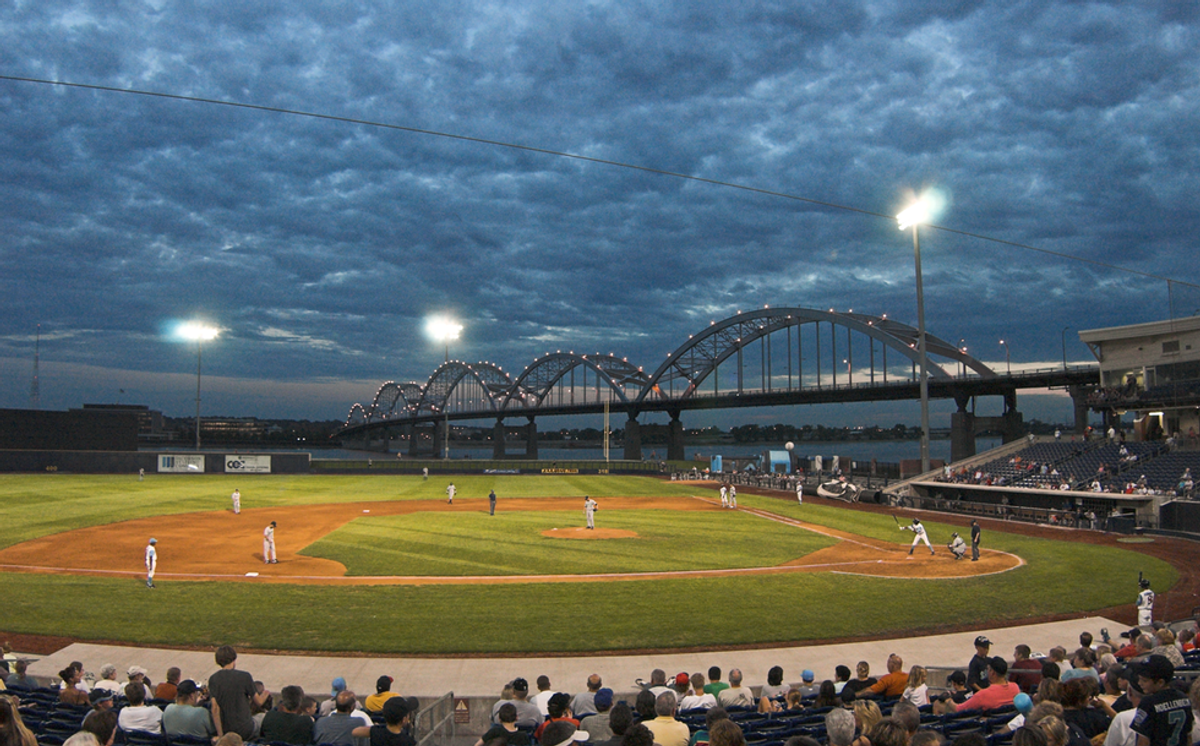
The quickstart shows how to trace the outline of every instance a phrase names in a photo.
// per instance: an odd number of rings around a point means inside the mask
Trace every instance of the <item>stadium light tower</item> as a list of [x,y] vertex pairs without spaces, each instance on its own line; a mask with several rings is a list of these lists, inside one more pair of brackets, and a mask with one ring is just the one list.
[[[452,319],[445,317],[432,317],[426,323],[426,332],[431,338],[444,344],[445,356],[445,362],[448,363],[448,343],[458,339],[463,329],[463,325]],[[449,421],[449,391],[444,402],[445,427],[444,448],[444,459],[449,459],[450,428]]]
[[923,196],[896,216],[900,230],[912,229],[914,245],[916,288],[916,293],[918,312],[918,347],[920,374],[919,384],[921,417],[920,455],[922,473],[927,473],[930,469],[929,443],[930,437],[928,384],[928,370],[921,256],[919,240],[919,226],[930,219],[930,205],[928,199]]
[[220,330],[215,327],[209,326],[201,322],[189,322],[180,326],[177,333],[181,338],[190,341],[195,341],[197,346],[197,375],[195,432],[196,438],[195,447],[198,452],[201,447],[201,416],[200,412],[201,402],[201,376],[202,346],[204,342],[214,340],[219,334]]

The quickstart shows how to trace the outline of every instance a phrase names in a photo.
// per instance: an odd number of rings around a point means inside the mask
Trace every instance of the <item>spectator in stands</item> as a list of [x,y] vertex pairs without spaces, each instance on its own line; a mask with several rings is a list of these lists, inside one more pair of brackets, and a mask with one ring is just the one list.
[[[503,743],[509,746],[529,746],[530,741],[527,734],[517,728],[515,723],[517,715],[516,708],[510,702],[503,704],[498,712],[499,723],[494,725],[476,742],[475,746],[483,746],[494,743]],[[318,738],[317,743],[337,743],[335,742],[322,740]],[[350,746],[354,746],[352,738]]]
[[968,689],[974,693],[988,687],[987,665],[990,659],[989,653],[991,644],[990,639],[981,635],[976,637],[974,641],[975,653],[969,663],[967,674]]
[[717,706],[716,696],[705,692],[705,678],[703,674],[697,672],[691,676],[692,689],[691,693],[682,699],[680,705],[680,710],[684,711],[696,709],[710,709]]
[[59,701],[65,704],[79,706],[86,706],[90,704],[87,693],[77,688],[82,675],[80,669],[69,666],[58,673],[62,681],[62,686],[59,692]]
[[886,666],[888,673],[882,677],[873,685],[857,693],[857,697],[877,696],[892,697],[899,697],[907,686],[908,676],[902,672],[903,664],[903,659],[898,655],[894,653],[888,657]]
[[813,708],[836,707],[842,707],[843,703],[841,699],[838,695],[833,681],[829,680],[825,680],[819,686],[817,695],[813,702]]
[[653,746],[653,735],[645,725],[639,722],[632,725],[627,730],[621,741],[621,746]]
[[145,686],[138,681],[131,681],[125,685],[125,694],[128,702],[119,712],[118,725],[123,732],[135,731],[141,731],[153,733],[162,733],[162,709],[145,703]]
[[214,723],[218,737],[232,731],[245,740],[253,738],[255,729],[251,705],[263,706],[270,697],[270,693],[265,687],[259,692],[251,675],[247,672],[236,670],[237,652],[230,646],[222,646],[215,651],[215,660],[220,669],[209,678],[208,685]]
[[1185,653],[1195,649],[1195,644],[1196,628],[1192,626],[1188,626],[1181,630],[1178,637],[1178,641],[1181,651]]
[[569,722],[564,720],[557,720],[548,723],[543,735],[541,746],[571,746],[574,742],[586,740],[587,736],[586,732],[581,731]]
[[740,669],[734,668],[729,671],[729,687],[721,691],[717,698],[720,705],[726,709],[736,706],[743,706],[754,707],[757,703],[750,688],[742,687],[743,675]]
[[921,716],[917,706],[908,701],[900,701],[893,707],[890,717],[904,728],[907,735],[910,740],[920,727],[920,720]]
[[19,712],[16,696],[0,695],[0,744],[7,746],[38,746],[36,738],[32,732],[26,727]]
[[318,718],[327,716],[334,712],[336,707],[336,698],[339,693],[346,690],[347,686],[344,677],[335,677],[331,683],[331,693],[330,698],[322,702],[318,709]]
[[[535,727],[542,722],[542,718],[536,706],[528,700],[528,682],[522,678],[513,679],[512,685],[513,699],[511,700],[517,711],[517,718],[516,723],[518,727]],[[500,700],[493,706],[492,715],[492,723],[498,723],[498,710],[505,700]]]
[[1111,706],[1113,706],[1121,696],[1123,691],[1121,680],[1121,676],[1124,675],[1124,666],[1113,663],[1101,677],[1102,690],[1097,697]]
[[854,703],[853,709],[859,735],[852,746],[872,746],[867,734],[882,720],[883,716],[877,704],[869,700],[857,699]]
[[676,697],[677,702],[681,701],[683,697],[689,693],[690,689],[690,676],[685,672],[680,672],[672,679],[671,688]]
[[110,663],[105,663],[99,670],[100,679],[95,683],[93,688],[98,688],[109,692],[115,694],[123,693],[123,686],[116,679],[117,667]]
[[1080,633],[1079,638],[1080,646],[1094,649],[1094,636],[1088,631],[1084,631]]
[[870,669],[867,661],[859,661],[856,665],[856,678],[847,681],[842,688],[841,694],[844,700],[852,700],[858,692],[871,686],[876,683],[876,679],[870,676]]
[[[100,746],[111,746],[115,739],[118,729],[118,713],[113,709],[99,711],[93,710],[84,720],[81,726],[81,731],[92,734]],[[101,689],[103,695],[107,696],[111,699],[114,693]]]
[[1183,655],[1176,643],[1176,636],[1170,628],[1164,627],[1155,631],[1155,636],[1157,644],[1150,651],[1150,655],[1161,655],[1165,657],[1176,667],[1183,667],[1185,663]]
[[708,670],[709,683],[705,686],[704,691],[716,697],[722,689],[728,688],[728,684],[721,681],[722,671],[720,667],[716,666],[712,666]]
[[1117,713],[1112,717],[1104,742],[1104,746],[1136,746],[1137,740],[1137,734],[1130,729],[1132,722],[1137,713],[1137,706],[1141,703],[1142,693],[1136,679],[1130,682],[1128,693],[1128,699],[1132,706],[1125,710]]
[[760,697],[771,699],[779,698],[785,695],[789,687],[783,683],[784,672],[781,666],[776,665],[769,669],[767,677],[767,682],[762,688],[760,692]]
[[1030,725],[1020,727],[1014,732],[1012,742],[1013,746],[1048,746],[1048,737],[1045,731],[1038,727]]
[[802,670],[802,682],[796,687],[800,692],[802,697],[806,698],[818,694],[818,687],[815,683],[815,673],[809,669]]
[[654,669],[651,674],[651,678],[650,683],[644,686],[656,697],[666,691],[673,691],[667,684],[666,673],[663,669]]
[[709,742],[709,732],[716,723],[725,720],[729,720],[729,716],[726,710],[718,706],[709,709],[705,716],[705,723],[704,727],[696,731],[690,739],[689,746],[706,746]]
[[195,682],[190,679],[177,683],[174,701],[165,708],[162,718],[162,730],[168,736],[188,736],[211,739],[217,734],[209,710],[198,705],[201,693]]
[[263,740],[288,743],[297,746],[307,746],[312,743],[314,723],[313,719],[302,712],[303,689],[295,684],[281,688],[279,707],[266,714],[261,724],[260,735]]
[[376,693],[367,697],[364,703],[364,708],[369,712],[381,712],[384,704],[388,700],[397,696],[398,692],[392,692],[390,688],[394,680],[391,676],[383,675],[377,679],[376,686]]
[[141,666],[133,665],[127,669],[127,677],[126,688],[129,683],[136,683],[142,686],[144,690],[144,699],[147,700],[151,699],[153,695],[153,691],[146,680],[147,670]]
[[971,694],[966,687],[966,674],[961,670],[954,670],[947,678],[947,690],[943,693],[934,698],[932,710],[934,714],[946,714],[955,711],[948,703],[956,705],[963,703]]
[[1079,647],[1072,656],[1072,668],[1063,673],[1059,680],[1064,683],[1079,678],[1091,678],[1099,688],[1099,675],[1095,668],[1096,657],[1094,651],[1087,647]]
[[169,667],[166,672],[166,681],[162,682],[155,688],[154,697],[156,699],[173,701],[176,697],[177,689],[181,676],[181,670],[177,667]]
[[1068,724],[1078,728],[1089,740],[1108,731],[1112,715],[1116,714],[1111,707],[1101,702],[1101,707],[1091,706],[1092,699],[1093,689],[1096,683],[1085,677],[1073,679],[1063,682],[1062,693],[1063,718]]
[[825,721],[828,746],[850,746],[855,737],[855,718],[848,710],[841,708],[835,708],[825,714]]
[[[406,727],[409,722],[410,713],[407,701],[402,696],[389,698],[384,704],[382,712],[385,725],[361,726],[352,730],[352,736],[356,738],[369,738],[369,746],[415,746],[415,740]],[[527,694],[527,683],[525,687]]]
[[6,686],[10,689],[37,689],[38,685],[35,679],[27,674],[28,661],[24,659],[17,659],[13,664],[13,672],[9,674],[5,680]]
[[588,733],[588,740],[593,742],[607,740],[613,738],[614,734],[611,728],[611,710],[613,705],[614,693],[610,688],[602,687],[594,694],[593,701],[596,712],[580,719],[580,728]]
[[929,704],[926,669],[920,666],[913,665],[910,670],[906,686],[901,696],[903,701],[909,702],[918,707],[924,706]]
[[1193,680],[1188,692],[1188,696],[1193,712],[1193,728],[1189,739],[1192,744],[1200,743],[1200,677]]
[[[369,727],[373,722],[363,713],[365,720],[355,714],[359,712],[355,692],[344,688],[332,698],[334,709],[329,715],[319,718],[314,726],[313,741],[318,744],[332,744],[336,746],[356,746],[356,742],[352,734],[355,728],[365,726]],[[528,738],[524,745],[518,744],[513,746],[527,746]],[[512,708],[513,716],[515,721],[515,708]]]
[[1061,676],[1073,666],[1066,660],[1066,649],[1061,646],[1057,646],[1050,649],[1047,660],[1054,663],[1058,666],[1061,680]]
[[909,746],[909,734],[902,724],[891,718],[884,718],[867,733],[867,738],[872,746]]
[[539,725],[535,731],[534,736],[536,740],[541,741],[543,731],[549,723],[559,721],[567,721],[578,730],[580,724],[578,720],[574,718],[570,708],[570,695],[563,693],[554,693],[549,699],[547,705],[548,719]]
[[1030,646],[1023,644],[1018,644],[1014,649],[1014,662],[1010,669],[1010,680],[1017,684],[1026,693],[1035,692],[1042,677],[1041,671],[1042,665],[1040,661],[1032,659]]
[[[622,700],[613,704],[608,716],[608,726],[612,734],[607,741],[592,741],[593,746],[620,746],[620,743],[626,732],[633,723],[633,713],[628,703]],[[586,726],[587,718],[584,722]]]
[[[268,694],[264,701],[260,703],[256,700],[251,702],[251,713],[255,736],[259,734],[262,721],[267,713],[275,709],[274,695]],[[253,684],[256,696],[268,691],[262,681],[255,680]]]
[[578,693],[571,699],[571,711],[581,720],[587,716],[597,713],[598,709],[594,702],[595,696],[602,686],[602,678],[594,672],[588,678],[586,682],[586,690]]
[[848,666],[840,664],[835,667],[835,675],[834,684],[836,693],[840,695],[844,687],[851,677],[852,673]]
[[112,692],[106,689],[94,687],[88,694],[89,700],[91,707],[91,712],[99,712],[112,710],[114,707],[114,696]]
[[712,726],[710,730],[709,746],[745,746],[746,742],[743,734],[739,726],[729,719],[719,721]]
[[651,691],[643,689],[637,696],[635,700],[634,709],[638,716],[639,720],[643,722],[651,720],[657,716],[655,711],[656,697]]
[[989,686],[977,692],[961,705],[957,705],[955,710],[959,712],[973,710],[987,711],[1012,704],[1014,697],[1020,692],[1020,688],[1007,680],[1007,672],[1008,668],[1006,660],[998,655],[990,659],[988,666]]
[[551,682],[547,675],[539,675],[536,680],[537,694],[530,697],[530,701],[537,706],[543,718],[548,717],[548,703],[550,698],[555,693],[551,688]]
[[656,697],[655,708],[656,718],[644,723],[654,735],[654,742],[660,746],[687,746],[689,741],[690,733],[688,726],[675,718],[676,702],[674,693],[666,692]]

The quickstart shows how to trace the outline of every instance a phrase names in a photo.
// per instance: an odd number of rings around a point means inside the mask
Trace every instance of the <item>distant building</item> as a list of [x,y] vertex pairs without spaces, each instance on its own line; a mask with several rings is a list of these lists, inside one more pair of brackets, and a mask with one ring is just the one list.
[[1083,331],[1079,335],[1099,361],[1101,386],[1089,399],[1089,404],[1096,410],[1130,411],[1135,413],[1135,430],[1142,439],[1158,439],[1177,434],[1200,433],[1200,315],[1187,318]]
[[164,427],[164,419],[161,411],[151,410],[147,405],[119,404],[92,404],[84,403],[81,410],[77,409],[67,410],[71,412],[106,412],[110,413],[119,412],[130,413],[136,416],[138,425],[137,434],[139,441],[146,442],[155,442],[173,439],[174,433],[166,431]]
[[0,449],[39,451],[136,451],[138,447],[138,418],[136,413],[126,410],[76,409],[65,412],[16,409],[0,409]]

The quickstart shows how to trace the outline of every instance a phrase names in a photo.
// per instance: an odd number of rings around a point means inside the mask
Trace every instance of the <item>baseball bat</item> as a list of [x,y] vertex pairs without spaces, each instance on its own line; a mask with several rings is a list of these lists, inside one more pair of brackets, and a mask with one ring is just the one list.
[[898,527],[900,526],[897,516],[894,513],[893,516],[895,522]]

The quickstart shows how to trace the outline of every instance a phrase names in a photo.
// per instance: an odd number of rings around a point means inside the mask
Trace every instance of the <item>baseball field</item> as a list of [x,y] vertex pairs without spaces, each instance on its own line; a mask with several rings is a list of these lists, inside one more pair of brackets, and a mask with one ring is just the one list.
[[[1180,578],[1165,545],[1125,544],[1102,534],[985,524],[982,561],[953,561],[945,547],[952,531],[964,532],[964,518],[922,516],[937,555],[920,546],[909,560],[910,532],[896,530],[914,514],[814,500],[801,505],[783,495],[740,493],[738,510],[722,509],[713,484],[618,476],[456,476],[457,497],[448,505],[445,476],[257,476],[191,475],[99,476],[49,474],[0,477],[0,633],[154,645],[207,646],[231,644],[244,649],[408,654],[563,653],[775,644],[879,636],[1079,614],[1132,605],[1139,570],[1152,578],[1161,594]],[[145,587],[144,549],[151,536],[158,540],[156,588]],[[279,564],[263,564],[262,530],[274,520]],[[598,500],[597,530],[584,529],[583,496]],[[499,497],[496,515],[489,515],[487,495],[493,488]],[[229,495],[241,490],[241,514],[232,513]]]

